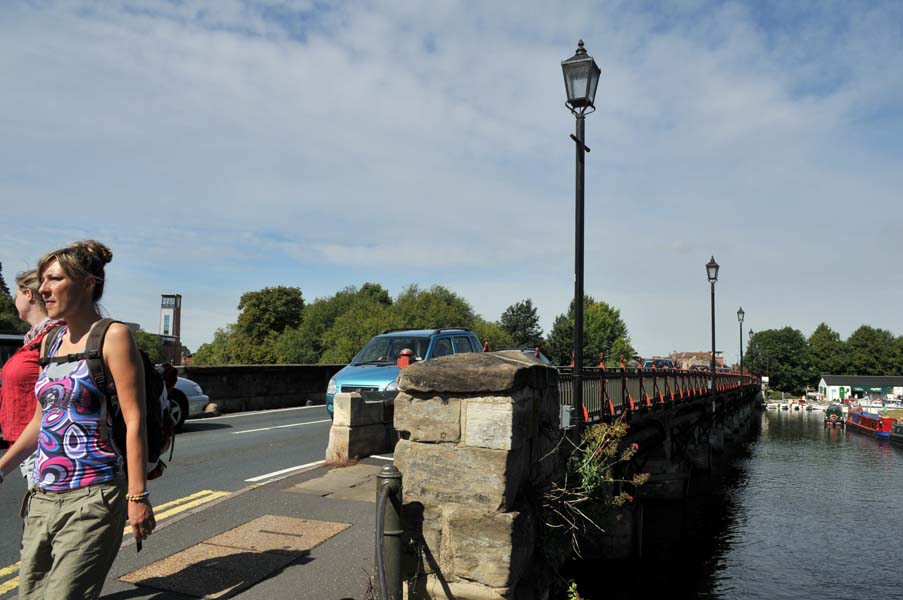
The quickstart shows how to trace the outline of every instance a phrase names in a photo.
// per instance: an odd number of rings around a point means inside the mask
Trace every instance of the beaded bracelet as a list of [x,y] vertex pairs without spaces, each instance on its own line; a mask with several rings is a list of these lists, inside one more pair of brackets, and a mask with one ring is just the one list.
[[149,496],[149,491],[145,491],[138,494],[126,494],[125,498],[127,501],[138,502],[144,502]]

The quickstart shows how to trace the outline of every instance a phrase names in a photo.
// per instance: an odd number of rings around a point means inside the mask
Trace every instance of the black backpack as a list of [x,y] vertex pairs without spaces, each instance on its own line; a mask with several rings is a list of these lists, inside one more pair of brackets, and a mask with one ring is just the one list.
[[[174,438],[174,424],[163,378],[145,352],[138,349],[144,368],[145,398],[146,399],[145,418],[148,453],[147,479],[154,479],[161,476],[166,466],[162,459],[163,454],[169,449],[171,461]],[[86,360],[89,371],[98,389],[107,397],[112,423],[111,440],[125,459],[126,455],[126,428],[116,393],[109,396],[107,386],[108,382],[102,354],[104,338],[109,326],[116,321],[106,318],[97,322],[89,332],[84,351],[80,353],[51,357],[41,356],[39,364],[74,362],[82,359]],[[54,345],[62,332],[64,326],[58,326],[48,332],[46,338],[45,351]]]

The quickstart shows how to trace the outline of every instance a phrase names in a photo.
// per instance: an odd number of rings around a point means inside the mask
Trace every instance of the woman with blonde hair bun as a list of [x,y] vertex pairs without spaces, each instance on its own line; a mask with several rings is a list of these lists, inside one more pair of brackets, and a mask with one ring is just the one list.
[[[5,362],[0,373],[0,426],[4,440],[11,443],[16,441],[33,417],[36,403],[34,388],[40,371],[38,363],[40,346],[43,338],[47,332],[63,322],[48,317],[43,300],[39,292],[39,279],[36,269],[17,274],[16,283],[15,306],[20,319],[28,323],[31,327],[24,337],[22,345],[10,359]],[[34,455],[29,455],[21,464],[20,468],[29,490],[33,486],[32,473],[34,465]]]
[[[19,599],[53,598],[57,600],[97,598],[121,544],[126,516],[135,538],[139,543],[154,531],[155,521],[147,490],[144,374],[142,362],[132,332],[122,323],[111,323],[103,341],[102,357],[110,389],[98,389],[87,367],[85,348],[90,331],[101,319],[97,305],[104,291],[105,265],[113,259],[110,249],[92,239],[49,253],[38,264],[39,290],[49,316],[67,322],[58,334],[43,339],[41,354],[50,361],[41,371],[34,389],[38,402],[32,420],[0,461],[0,482],[9,468],[37,450],[34,471],[35,484],[28,501],[19,577]],[[110,434],[112,426],[107,397],[115,389],[126,428],[125,449],[117,448]]]

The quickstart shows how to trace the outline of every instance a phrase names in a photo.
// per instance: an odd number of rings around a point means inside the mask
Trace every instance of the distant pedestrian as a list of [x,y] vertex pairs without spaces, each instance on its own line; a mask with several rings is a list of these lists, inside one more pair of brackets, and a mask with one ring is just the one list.
[[140,542],[154,530],[155,521],[146,486],[147,443],[144,422],[145,401],[143,365],[130,329],[119,323],[112,324],[106,334],[102,352],[103,364],[117,395],[126,427],[127,465],[110,434],[112,424],[104,390],[99,390],[91,376],[83,354],[90,330],[101,319],[97,304],[102,295],[105,281],[104,267],[113,257],[108,247],[93,240],[74,244],[45,256],[38,264],[41,292],[49,317],[63,319],[67,324],[51,345],[45,336],[42,345],[42,355],[57,359],[43,368],[35,387],[38,404],[33,418],[14,444],[0,460],[2,474],[37,449],[34,488],[28,500],[19,578],[19,600],[45,599],[52,600],[97,599],[121,544],[126,514],[135,539]]
[[[15,306],[20,319],[28,323],[31,327],[24,337],[23,344],[7,361],[0,372],[0,426],[4,440],[11,443],[15,442],[34,416],[36,403],[35,386],[40,370],[38,364],[41,342],[48,331],[62,322],[48,317],[43,300],[38,290],[39,286],[37,271],[33,269],[19,274],[16,278]],[[30,454],[19,466],[29,489],[33,486],[32,472],[34,467],[34,455]]]

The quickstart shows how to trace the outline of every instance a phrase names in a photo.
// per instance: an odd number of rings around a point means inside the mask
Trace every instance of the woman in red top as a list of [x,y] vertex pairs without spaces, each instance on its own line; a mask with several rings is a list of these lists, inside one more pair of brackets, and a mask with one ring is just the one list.
[[[3,439],[11,443],[15,441],[34,416],[36,400],[35,393],[35,384],[40,371],[38,364],[41,342],[45,334],[62,321],[48,318],[43,299],[39,292],[39,279],[36,269],[19,274],[16,278],[17,287],[15,303],[20,319],[30,324],[31,328],[25,336],[23,345],[4,365],[0,374],[0,429],[2,429]],[[21,464],[21,470],[28,483],[28,489],[32,488],[32,474],[34,459],[32,455]]]

